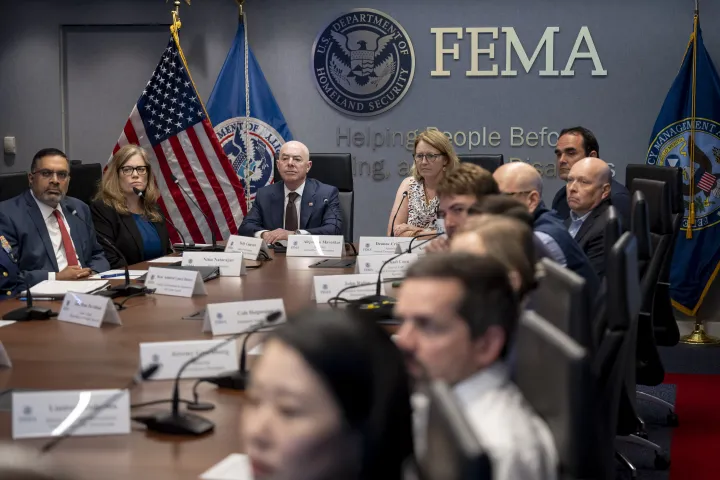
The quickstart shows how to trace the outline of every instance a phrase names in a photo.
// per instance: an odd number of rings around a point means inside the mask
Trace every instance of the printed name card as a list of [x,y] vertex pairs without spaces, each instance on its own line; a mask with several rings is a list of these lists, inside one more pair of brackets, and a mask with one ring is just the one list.
[[[346,290],[341,295],[341,297],[348,300],[352,300],[376,294],[377,275],[371,274],[355,274],[353,275],[341,275],[319,276],[314,276],[314,296],[317,303],[327,303],[332,298],[338,295],[340,291],[348,287],[353,286],[367,284],[367,285]],[[384,285],[381,285],[381,294],[384,295]]]
[[407,243],[407,239],[400,237],[383,237],[361,236],[359,240],[359,255],[386,255],[395,253],[399,243]]
[[[383,270],[383,277],[390,279],[400,278],[404,278],[407,268],[418,259],[418,254],[414,253],[410,253],[397,257],[386,265]],[[356,273],[361,274],[378,274],[384,263],[396,255],[358,255],[356,263]]]
[[258,260],[262,251],[269,257],[269,252],[266,243],[260,238],[247,237],[235,235],[231,235],[226,243],[225,253],[242,253],[244,257],[250,260]]
[[264,300],[234,302],[207,304],[202,331],[205,332],[212,331],[212,335],[229,335],[239,333],[256,323],[263,320],[271,313],[278,311],[282,312],[282,316],[272,324],[274,325],[285,321],[285,313],[284,304],[282,299],[268,299]]
[[98,328],[103,324],[107,324],[122,325],[121,320],[113,303],[109,298],[87,294],[69,292],[65,295],[61,309],[58,315],[58,320],[66,322]]
[[288,237],[286,254],[287,256],[306,257],[341,257],[343,253],[344,243],[344,237],[341,235],[291,235]]
[[[72,391],[12,392],[12,439],[52,437],[61,435],[77,422],[90,415],[99,407],[103,405],[121,390],[76,390]],[[126,389],[118,398],[72,434],[72,436],[86,436],[124,434],[130,434],[130,404],[128,391]]]
[[246,271],[242,253],[208,252],[189,252],[183,252],[182,262],[182,266],[200,266],[219,267],[220,276],[237,276],[246,275]]
[[[160,342],[140,343],[140,361],[142,368],[146,368],[152,364],[156,363],[161,365],[152,380],[174,379],[182,366],[185,362],[203,352],[212,348],[224,340],[202,340],[198,341]],[[237,370],[238,364],[238,355],[236,343],[231,342],[216,351],[203,357],[186,368],[181,378],[197,378],[216,375],[229,370]]]
[[172,269],[150,267],[146,277],[145,286],[150,289],[155,289],[155,294],[185,297],[191,297],[194,295],[207,295],[207,293],[200,272],[192,270]]
[[0,368],[4,367],[8,368],[12,368],[12,364],[8,354],[3,345],[1,341],[0,344]]

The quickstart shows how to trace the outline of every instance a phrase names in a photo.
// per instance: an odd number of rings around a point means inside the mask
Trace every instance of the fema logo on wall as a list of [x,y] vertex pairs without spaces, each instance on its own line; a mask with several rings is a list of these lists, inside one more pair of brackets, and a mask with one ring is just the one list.
[[[247,122],[249,134],[247,135],[251,149],[251,153],[248,158],[246,145],[245,124],[245,117],[237,117],[224,121],[215,127],[216,134],[234,170],[244,183],[246,196],[248,193],[253,200],[257,190],[271,183],[273,179],[275,156],[285,141],[275,129],[263,121],[250,117]],[[246,180],[246,172],[249,172],[249,189]]]
[[[685,119],[668,126],[658,134],[651,144],[648,153],[646,163],[652,165],[680,167],[683,173],[684,217],[682,228],[687,229],[690,203],[695,204],[695,224],[691,226],[693,230],[700,230],[720,223],[720,153],[720,125],[712,120],[696,119],[695,130],[695,146],[691,141],[691,119]],[[690,176],[690,154],[694,147],[694,170],[692,180]],[[693,198],[690,197],[690,182],[694,183]]]
[[334,108],[346,114],[357,116],[371,116],[387,111],[398,103],[407,92],[412,82],[415,64],[413,47],[409,37],[401,25],[389,15],[373,9],[363,8],[353,10],[334,19],[317,37],[312,47],[312,68],[317,87],[322,97]]

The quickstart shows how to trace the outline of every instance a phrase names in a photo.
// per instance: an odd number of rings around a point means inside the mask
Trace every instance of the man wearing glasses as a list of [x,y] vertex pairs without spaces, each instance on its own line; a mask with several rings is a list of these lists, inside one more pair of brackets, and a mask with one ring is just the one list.
[[252,208],[243,221],[239,229],[239,235],[261,238],[270,245],[287,240],[289,235],[298,234],[323,235],[341,235],[343,222],[337,188],[306,177],[312,166],[308,148],[299,141],[289,141],[281,147],[277,161],[277,167],[283,181],[259,189]]
[[31,286],[45,280],[76,280],[88,278],[92,271],[99,272],[108,271],[110,267],[98,242],[92,224],[89,207],[78,199],[66,196],[70,180],[69,161],[62,151],[52,148],[40,150],[34,157],[28,176],[31,189],[0,204],[0,229],[10,245],[17,260],[18,266],[27,283]]

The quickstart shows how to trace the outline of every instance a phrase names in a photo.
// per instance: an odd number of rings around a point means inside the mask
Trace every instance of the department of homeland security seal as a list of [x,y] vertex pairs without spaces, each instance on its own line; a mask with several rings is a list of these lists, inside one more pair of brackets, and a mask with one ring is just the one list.
[[275,129],[263,121],[250,117],[248,121],[249,138],[252,149],[249,162],[246,153],[245,117],[235,117],[221,123],[215,127],[216,134],[235,171],[241,179],[245,179],[246,171],[249,172],[249,190],[247,182],[243,183],[246,187],[246,196],[248,193],[253,200],[257,190],[271,183],[274,177],[274,160],[276,154],[285,141]]
[[[695,119],[695,146],[691,141],[691,119],[687,118],[668,126],[659,132],[649,147],[646,163],[650,165],[681,167],[683,172],[683,190],[685,209],[682,228],[687,229],[690,204],[691,200],[695,206],[695,223],[691,226],[693,230],[701,230],[720,223],[720,154],[720,124],[714,121],[705,119]],[[690,152],[694,147],[694,178],[690,179]],[[694,196],[690,199],[690,184],[692,180],[694,188]]]
[[415,62],[413,47],[409,37],[401,25],[387,14],[373,9],[364,8],[353,10],[334,19],[318,35],[312,47],[312,69],[319,93],[332,107],[344,113],[356,116],[368,116],[380,114],[395,106],[407,92],[413,79]]

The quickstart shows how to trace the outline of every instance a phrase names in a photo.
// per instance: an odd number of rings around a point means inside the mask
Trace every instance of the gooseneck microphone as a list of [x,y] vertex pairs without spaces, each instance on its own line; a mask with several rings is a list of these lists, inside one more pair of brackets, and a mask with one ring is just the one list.
[[[2,318],[6,320],[23,321],[42,320],[46,320],[57,315],[51,309],[33,306],[33,300],[30,286],[24,275],[20,275],[19,277],[25,285],[26,306],[15,309],[3,315]],[[23,296],[21,292],[19,296]]]
[[[177,227],[169,218],[165,216],[160,208],[157,208],[156,211],[158,212],[165,222],[170,224],[176,231],[180,237],[183,244],[183,250],[194,247],[195,245],[191,238],[191,243],[187,243],[183,234]],[[145,196],[145,192],[137,188],[138,187],[133,187],[133,192],[144,201]]]
[[[124,285],[114,286],[97,294],[113,298],[121,296],[139,296],[147,292],[146,286],[130,284],[129,266],[125,256],[113,243],[111,239],[100,233],[95,231],[97,238],[103,241],[104,244],[120,257],[124,264],[125,276],[125,281]],[[86,226],[92,230],[94,230],[94,226],[88,221],[80,216],[75,208],[70,213],[87,225]],[[109,292],[106,294],[103,292]]]
[[204,247],[200,250],[218,251],[222,251],[225,249],[222,247],[218,247],[216,239],[213,228],[208,216],[203,211],[190,194],[181,184],[180,186],[179,180],[175,176],[171,174],[172,181],[191,202],[194,205],[204,218],[209,228],[212,242],[212,247]]
[[391,225],[390,236],[393,237],[395,236],[394,232],[394,228],[397,216],[398,216],[400,209],[408,196],[408,192],[407,190],[402,193],[402,196],[401,201],[399,204],[393,217],[393,219]]
[[270,314],[263,320],[243,331],[233,335],[209,349],[202,352],[186,361],[180,368],[175,378],[173,390],[171,411],[150,416],[141,416],[133,417],[133,420],[146,425],[147,429],[155,432],[176,435],[191,435],[198,436],[214,430],[214,423],[198,415],[179,411],[180,400],[179,395],[179,381],[186,368],[200,359],[215,352],[229,343],[261,326],[266,326],[278,319],[282,314],[278,311]]
[[60,443],[71,435],[87,423],[98,416],[102,412],[114,404],[125,392],[125,391],[150,378],[155,374],[160,367],[156,362],[146,368],[139,371],[127,385],[126,387],[113,395],[102,404],[92,410],[89,415],[82,417],[77,417],[80,419],[72,423],[63,431],[59,432],[59,435],[55,437],[43,445],[40,451],[44,454],[56,447]]

